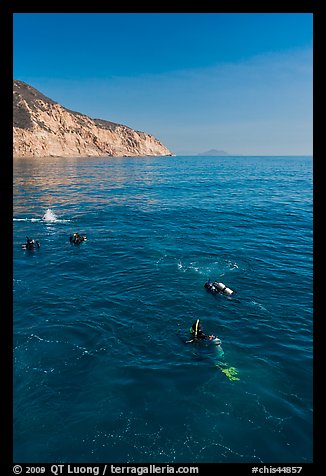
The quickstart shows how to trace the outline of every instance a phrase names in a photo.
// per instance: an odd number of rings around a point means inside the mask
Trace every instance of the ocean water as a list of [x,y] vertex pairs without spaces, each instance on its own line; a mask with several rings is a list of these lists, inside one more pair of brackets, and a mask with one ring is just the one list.
[[[14,461],[22,462],[222,463],[313,462],[312,418],[313,412],[312,372],[313,361],[312,198],[312,157],[150,157],[146,158],[101,158],[14,160],[14,257],[13,270],[14,350]],[[197,319],[201,320],[204,330],[221,338],[223,351],[207,341],[201,345],[188,343],[190,326]],[[230,297],[209,294],[203,286],[208,278],[223,282],[236,292]],[[27,236],[40,240],[40,249],[27,251],[20,248]],[[86,235],[88,240],[78,245],[70,244],[69,237],[74,231]],[[226,370],[232,368],[237,380],[229,379]]]

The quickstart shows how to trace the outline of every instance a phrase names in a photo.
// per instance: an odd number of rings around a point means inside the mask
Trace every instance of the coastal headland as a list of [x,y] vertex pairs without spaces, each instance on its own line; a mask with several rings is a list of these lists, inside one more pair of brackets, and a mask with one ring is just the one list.
[[100,119],[93,119],[81,113],[69,110],[53,100],[47,97],[31,86],[19,80],[14,80],[13,85],[13,158],[62,157],[90,157],[147,156],[172,156],[171,151],[152,135],[144,132],[134,130],[128,126]]

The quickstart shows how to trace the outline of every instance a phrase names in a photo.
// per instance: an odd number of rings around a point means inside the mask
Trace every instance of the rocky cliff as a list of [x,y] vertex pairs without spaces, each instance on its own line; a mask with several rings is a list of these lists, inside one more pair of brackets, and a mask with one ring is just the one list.
[[90,157],[103,156],[159,156],[172,155],[170,151],[158,140],[150,134],[133,130],[127,126],[99,119],[93,119],[80,113],[69,110],[45,96],[35,89],[22,81],[14,80],[13,89],[13,157],[41,157],[54,156],[67,157],[86,156]]

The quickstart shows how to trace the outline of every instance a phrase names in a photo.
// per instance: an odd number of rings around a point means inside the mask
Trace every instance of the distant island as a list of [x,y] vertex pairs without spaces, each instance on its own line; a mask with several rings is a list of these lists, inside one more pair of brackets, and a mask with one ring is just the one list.
[[13,85],[13,158],[34,157],[88,157],[145,156],[169,156],[173,155],[169,149],[153,136],[144,132],[137,131],[125,125],[119,124],[101,119],[93,119],[81,113],[72,111],[64,107],[47,97],[31,86],[19,80],[14,80]]
[[229,156],[230,154],[225,151],[221,150],[211,149],[210,150],[197,154],[199,156]]

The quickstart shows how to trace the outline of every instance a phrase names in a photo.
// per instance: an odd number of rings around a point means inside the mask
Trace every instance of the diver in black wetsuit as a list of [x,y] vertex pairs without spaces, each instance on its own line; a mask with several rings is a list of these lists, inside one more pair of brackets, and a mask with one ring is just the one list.
[[205,339],[212,341],[218,346],[221,342],[219,338],[213,335],[208,336],[203,332],[201,324],[199,319],[197,319],[192,325],[190,329],[190,334],[192,335],[192,339],[187,341],[187,343],[191,343],[198,342]]
[[30,239],[30,238],[26,236],[26,243],[22,245],[22,248],[25,249],[29,250],[33,250],[36,248],[34,247],[40,248],[40,244],[38,240]]
[[210,278],[204,285],[208,292],[209,291],[214,294],[220,293],[228,296],[232,295],[234,292],[234,291],[227,287],[225,284],[215,281],[212,283],[210,282]]
[[82,236],[78,233],[74,233],[74,234],[70,236],[70,242],[74,243],[75,244],[80,244],[82,242],[87,240],[87,238],[86,236]]

